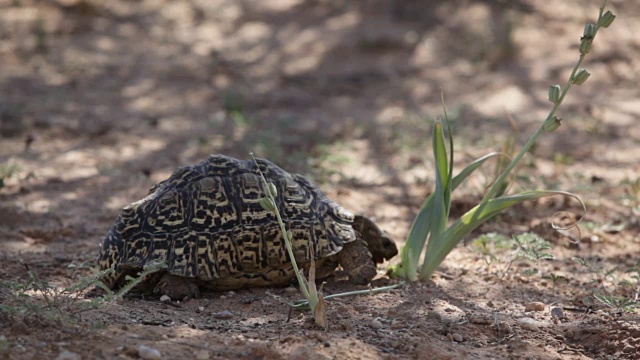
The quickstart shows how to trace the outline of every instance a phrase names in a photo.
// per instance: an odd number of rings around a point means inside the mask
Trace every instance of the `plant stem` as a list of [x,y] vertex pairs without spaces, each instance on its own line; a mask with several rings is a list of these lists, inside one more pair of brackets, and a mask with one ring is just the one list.
[[[547,117],[537,130],[533,133],[528,141],[503,171],[494,183],[487,194],[482,198],[480,205],[481,210],[486,204],[497,192],[506,178],[524,155],[529,151],[543,131],[544,127],[548,122],[552,121],[558,109],[572,85],[575,76],[586,55],[587,54],[581,54],[578,61],[574,67],[560,96],[549,113]],[[607,0],[604,0],[602,5],[599,10],[599,14],[597,24],[602,17]],[[594,40],[600,27],[601,26],[597,25],[592,41]],[[478,214],[482,211],[480,210]]]
[[[509,164],[503,171],[483,198],[480,203],[480,210],[476,214],[480,214],[482,210],[488,201],[493,198],[509,174],[515,167],[521,159],[533,146],[540,135],[544,132],[544,128],[546,124],[553,120],[559,107],[572,85],[572,83],[577,72],[584,59],[585,55],[581,54],[579,59],[573,69],[565,86],[559,98],[555,103],[545,120],[531,136],[527,142]],[[600,10],[600,17],[602,14],[602,7]]]
[[[309,301],[312,309],[315,309],[318,300],[316,295],[313,299],[307,287],[306,279],[300,271],[297,265],[292,248],[291,240],[288,235],[288,233],[278,208],[275,198],[268,189],[268,183],[264,175],[260,169],[256,159],[252,152],[251,154],[263,182],[264,191],[267,197],[270,198],[274,205],[275,205],[273,211],[278,221],[288,254],[291,260],[298,282],[300,286],[300,290],[305,298]],[[315,261],[313,258],[311,261]]]

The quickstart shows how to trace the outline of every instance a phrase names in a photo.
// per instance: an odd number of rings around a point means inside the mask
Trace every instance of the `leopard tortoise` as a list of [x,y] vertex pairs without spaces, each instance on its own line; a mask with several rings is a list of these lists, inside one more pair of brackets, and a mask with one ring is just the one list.
[[276,203],[287,227],[293,235],[293,250],[296,261],[308,270],[313,253],[316,266],[316,279],[327,278],[340,264],[353,284],[366,284],[376,275],[376,264],[397,255],[397,247],[390,237],[365,216],[356,216],[327,197],[305,177],[287,172],[268,160],[240,160],[222,155],[210,155],[206,160],[195,165],[179,168],[167,179],[152,187],[146,197],[123,208],[115,223],[106,236],[100,248],[99,264],[102,269],[115,269],[102,280],[109,288],[117,288],[123,285],[126,276],[138,273],[148,263],[163,263],[167,269],[145,280],[145,284],[156,291],[175,299],[199,296],[199,288],[223,290],[263,286],[283,286],[292,282],[295,276],[278,223],[272,212],[263,209],[260,203],[266,191],[257,168],[277,187]]

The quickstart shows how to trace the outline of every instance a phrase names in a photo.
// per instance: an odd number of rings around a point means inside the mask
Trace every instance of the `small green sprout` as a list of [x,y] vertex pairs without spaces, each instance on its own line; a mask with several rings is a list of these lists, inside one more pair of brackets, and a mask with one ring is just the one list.
[[612,308],[619,312],[633,312],[636,308],[640,307],[640,302],[624,297],[612,296],[603,295],[598,293],[594,293],[593,297],[601,303],[610,308]]

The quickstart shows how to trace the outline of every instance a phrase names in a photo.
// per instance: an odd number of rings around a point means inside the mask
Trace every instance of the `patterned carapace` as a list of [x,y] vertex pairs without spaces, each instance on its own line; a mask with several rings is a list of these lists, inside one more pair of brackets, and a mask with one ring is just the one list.
[[[212,287],[231,288],[287,284],[294,276],[279,226],[272,212],[263,209],[259,202],[266,190],[253,160],[239,160],[221,155],[211,155],[208,159],[195,165],[179,168],[167,179],[154,186],[145,198],[123,208],[119,217],[106,236],[100,249],[99,264],[102,269],[114,268],[115,272],[103,280],[111,288],[122,285],[126,274],[133,274],[152,261],[166,262],[168,273],[188,278],[195,278],[202,282],[215,283]],[[293,233],[293,249],[297,263],[308,264],[311,259],[311,246],[315,259],[327,258],[339,252],[345,244],[356,240],[357,236],[352,226],[354,215],[328,198],[304,177],[288,173],[268,160],[258,159],[257,163],[268,182],[274,183],[278,191],[276,202],[286,226]]]

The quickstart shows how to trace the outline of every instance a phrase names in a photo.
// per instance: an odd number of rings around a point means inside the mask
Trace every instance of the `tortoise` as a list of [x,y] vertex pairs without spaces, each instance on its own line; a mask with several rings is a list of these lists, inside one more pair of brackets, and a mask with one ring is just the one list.
[[124,207],[101,244],[98,265],[103,269],[115,269],[101,280],[113,290],[124,285],[126,275],[136,274],[148,263],[164,263],[164,270],[143,281],[156,292],[177,299],[199,296],[201,287],[216,290],[229,290],[247,287],[286,286],[296,278],[275,214],[261,207],[260,202],[267,190],[258,170],[277,188],[276,203],[287,228],[293,234],[292,246],[296,262],[308,270],[312,256],[316,266],[316,279],[323,279],[331,275],[339,264],[344,269],[352,284],[368,284],[376,274],[376,265],[395,256],[398,251],[392,239],[367,217],[355,215],[330,199],[306,178],[297,174],[290,174],[270,161],[262,159],[240,160],[223,155],[210,155],[207,159],[194,165],[179,168],[168,178],[152,187],[145,198]]

